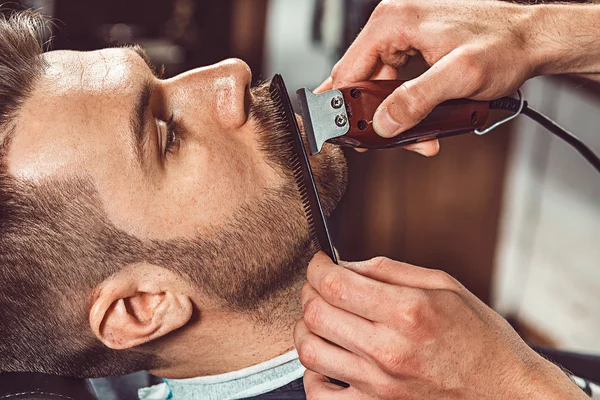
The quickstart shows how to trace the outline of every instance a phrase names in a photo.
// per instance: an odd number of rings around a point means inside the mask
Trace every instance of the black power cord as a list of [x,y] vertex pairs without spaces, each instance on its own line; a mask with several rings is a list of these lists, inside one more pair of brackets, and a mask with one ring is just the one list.
[[[552,133],[560,138],[569,144],[574,148],[600,173],[600,158],[587,146],[578,138],[573,134],[560,126],[555,122],[543,114],[531,107],[524,101],[521,113],[526,115],[530,118],[544,127]],[[490,102],[490,109],[495,109],[511,111],[517,113],[521,105],[521,100],[509,97],[504,97]]]

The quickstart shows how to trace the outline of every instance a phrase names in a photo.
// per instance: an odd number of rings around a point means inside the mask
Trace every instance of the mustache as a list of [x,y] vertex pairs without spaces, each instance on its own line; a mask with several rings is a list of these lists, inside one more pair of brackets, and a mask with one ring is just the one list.
[[291,139],[290,135],[293,128],[288,125],[277,102],[272,99],[269,88],[270,82],[264,81],[251,88],[250,118],[254,121],[257,129],[258,139],[260,149],[275,169],[290,175],[290,161],[292,157],[291,148],[289,144]]
[[[263,82],[251,88],[252,100],[250,107],[250,118],[254,119],[257,129],[259,146],[265,157],[266,161],[292,185],[295,185],[292,168],[291,161],[295,156],[290,145],[292,129],[287,123],[279,106],[271,97],[269,88],[270,82]],[[333,144],[325,143],[322,152],[315,156],[308,157],[326,216],[332,212],[344,193],[347,180],[347,168],[343,153],[339,147]],[[299,127],[302,131],[302,121],[299,121]],[[303,139],[306,148],[306,139],[303,133]]]

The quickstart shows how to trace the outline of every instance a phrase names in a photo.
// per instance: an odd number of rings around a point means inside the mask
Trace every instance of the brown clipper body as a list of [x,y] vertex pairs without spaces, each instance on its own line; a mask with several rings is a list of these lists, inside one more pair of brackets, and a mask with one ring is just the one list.
[[385,98],[406,81],[397,80],[382,80],[361,82],[351,86],[318,94],[314,94],[304,88],[297,91],[302,116],[304,120],[311,155],[318,153],[326,140],[344,146],[374,149],[395,147],[471,132],[484,126],[489,114],[489,102],[485,102],[462,99],[446,101],[437,106],[427,117],[414,127],[393,138],[383,138],[375,133],[372,123],[375,111]]

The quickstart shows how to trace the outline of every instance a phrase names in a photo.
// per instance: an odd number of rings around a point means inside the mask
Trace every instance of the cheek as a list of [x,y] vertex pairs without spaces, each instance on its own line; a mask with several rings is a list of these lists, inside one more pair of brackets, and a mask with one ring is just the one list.
[[113,193],[105,199],[105,204],[111,204],[110,216],[117,226],[141,238],[156,239],[166,239],[185,236],[196,236],[231,221],[232,217],[242,206],[263,195],[266,187],[278,189],[283,183],[280,177],[264,160],[252,135],[239,132],[238,136],[223,134],[203,138],[195,142],[190,141],[168,160],[166,166],[151,179],[134,173],[123,173],[112,179],[108,193]]
[[154,201],[158,203],[157,208],[161,209],[161,218],[155,221],[155,227],[161,226],[161,237],[170,231],[173,236],[179,236],[201,232],[211,226],[218,226],[227,222],[238,209],[252,199],[258,197],[268,184],[264,171],[259,168],[260,162],[255,159],[256,155],[243,145],[234,146],[229,143],[215,144],[218,148],[188,147],[178,160],[167,167],[166,177],[163,186],[153,194]]
[[206,149],[200,149],[192,150],[194,154],[185,160],[185,163],[179,166],[176,173],[181,175],[174,178],[170,183],[180,185],[179,189],[192,195],[199,201],[203,201],[205,206],[211,208],[223,208],[229,203],[239,204],[246,197],[251,195],[263,186],[260,171],[255,168],[256,164],[245,147],[228,144],[215,144],[216,148],[210,150]]

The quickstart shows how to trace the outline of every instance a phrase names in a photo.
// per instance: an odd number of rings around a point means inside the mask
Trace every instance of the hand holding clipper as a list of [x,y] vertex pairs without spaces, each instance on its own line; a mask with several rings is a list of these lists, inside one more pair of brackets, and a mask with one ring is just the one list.
[[319,153],[324,142],[328,141],[342,146],[373,149],[387,148],[412,144],[470,132],[483,127],[489,115],[489,102],[463,99],[451,100],[441,103],[419,124],[397,136],[390,138],[381,137],[374,131],[372,123],[374,114],[378,107],[394,90],[405,82],[400,80],[376,80],[361,82],[336,90],[315,94],[306,88],[298,89],[297,94],[311,155]]

